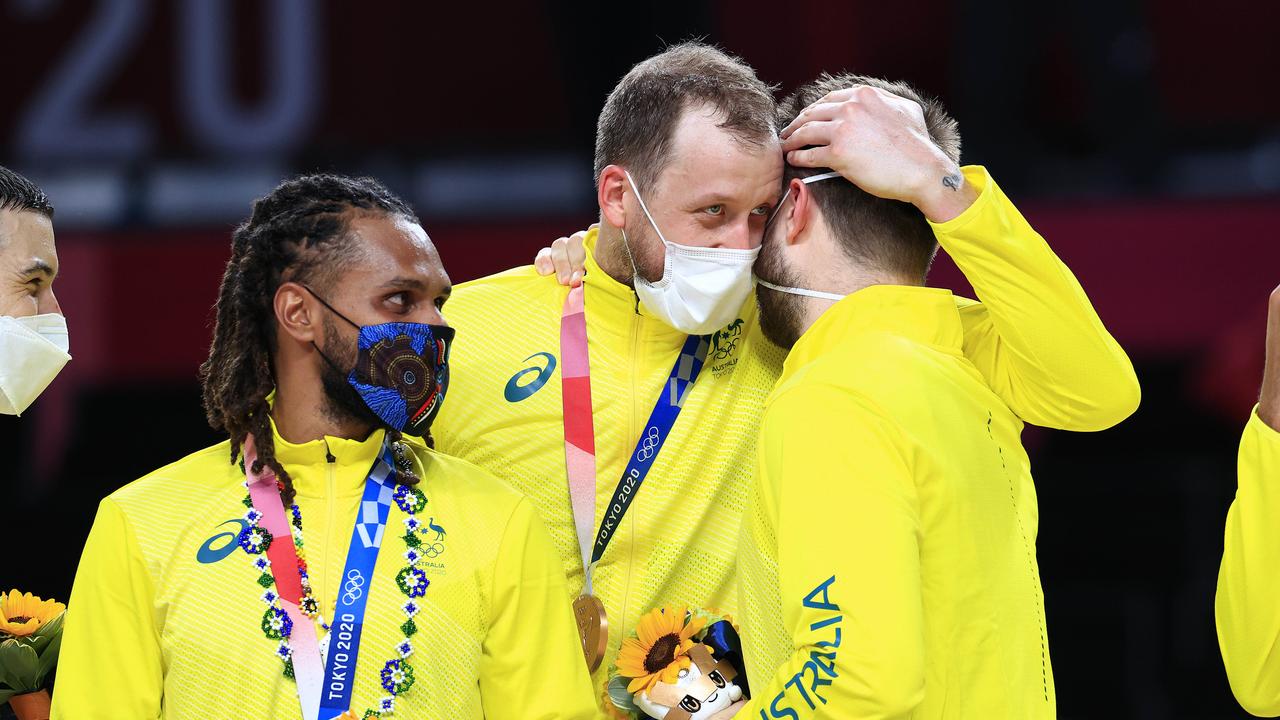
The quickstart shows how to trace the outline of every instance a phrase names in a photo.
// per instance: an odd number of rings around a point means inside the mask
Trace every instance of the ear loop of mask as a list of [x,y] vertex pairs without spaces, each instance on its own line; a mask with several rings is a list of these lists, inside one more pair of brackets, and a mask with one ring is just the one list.
[[[306,285],[302,283],[296,283],[303,288],[323,305],[331,312],[354,327],[359,331],[361,327],[352,321],[334,308],[318,294]],[[341,368],[329,358],[325,352],[312,339],[311,343],[325,362],[333,369],[344,376],[346,375],[346,371]]]
[[[800,288],[787,287],[776,285],[762,279],[757,276],[756,281],[765,287],[776,291],[820,299],[836,301],[843,299],[844,295]],[[806,185],[823,180],[843,177],[840,172],[834,171],[823,173],[802,178],[801,182]],[[767,220],[766,227],[770,225],[781,209],[785,204],[787,198],[785,196]]]
[[[801,179],[801,182],[806,185],[823,180],[842,177],[841,173],[834,171],[809,176]],[[785,203],[787,196],[784,196],[778,205],[770,215],[766,223],[766,228],[771,224]]]
[[[624,173],[632,189],[634,194],[649,222],[665,246],[668,243],[647,208],[634,180],[628,171],[624,169]],[[643,279],[639,272],[629,247],[629,242],[625,232],[625,228],[620,229],[623,237],[624,247],[629,261],[633,269],[633,278],[639,278]],[[665,267],[663,275],[665,277]]]
[[757,283],[767,288],[780,292],[814,298],[834,301],[838,301],[844,299],[845,295],[814,290],[776,285],[757,277]]

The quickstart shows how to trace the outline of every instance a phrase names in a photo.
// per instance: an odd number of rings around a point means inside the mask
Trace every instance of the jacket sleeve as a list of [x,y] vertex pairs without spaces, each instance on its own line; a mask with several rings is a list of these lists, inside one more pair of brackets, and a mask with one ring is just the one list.
[[563,567],[539,518],[522,498],[509,521],[500,546],[494,577],[489,630],[484,642],[479,681],[485,717],[491,720],[572,720],[598,717],[598,711],[573,617]]
[[993,389],[1025,422],[1056,429],[1094,431],[1109,428],[1134,413],[1140,401],[1140,386],[1129,358],[1102,323],[1077,279],[1019,212],[981,166],[964,167],[965,177],[980,193],[976,202],[956,219],[933,226],[938,241],[972,285],[981,303],[962,303],[960,310],[965,329],[964,351]]
[[1255,410],[1243,434],[1238,457],[1238,491],[1228,514],[1215,605],[1218,638],[1230,685],[1241,706],[1254,715],[1270,717],[1280,715],[1280,570],[1280,472],[1280,434],[1261,420]]
[[879,411],[846,390],[803,384],[774,399],[763,428],[760,473],[765,492],[776,495],[779,588],[743,588],[743,592],[780,592],[782,619],[792,638],[792,653],[780,668],[747,667],[753,682],[753,698],[739,714],[742,718],[908,718],[924,697],[924,627],[919,557],[920,517],[906,446],[899,431]]
[[81,557],[68,606],[51,713],[52,720],[115,720],[155,718],[160,717],[163,689],[162,655],[153,608],[154,588],[126,515],[109,497],[102,501]]

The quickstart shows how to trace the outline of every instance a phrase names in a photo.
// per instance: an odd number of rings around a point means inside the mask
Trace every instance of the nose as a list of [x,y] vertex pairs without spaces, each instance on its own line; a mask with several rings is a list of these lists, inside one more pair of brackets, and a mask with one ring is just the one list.
[[440,309],[432,305],[429,310],[423,312],[419,317],[415,318],[416,321],[427,324],[447,326],[449,325]]
[[47,290],[41,294],[39,298],[37,312],[40,314],[62,314],[62,310],[51,285]]
[[726,228],[724,233],[714,247],[730,249],[748,250],[761,246],[764,230],[763,223],[751,222],[752,216],[748,214],[745,218]]

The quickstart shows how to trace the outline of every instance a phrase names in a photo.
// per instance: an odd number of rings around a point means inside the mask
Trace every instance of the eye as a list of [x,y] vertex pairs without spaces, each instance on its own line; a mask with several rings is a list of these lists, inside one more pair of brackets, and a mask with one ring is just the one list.
[[411,298],[408,292],[402,291],[387,296],[386,301],[392,308],[394,312],[407,312],[412,306]]
[[443,296],[437,298],[434,303],[437,310],[442,311],[444,306],[446,303],[448,298]]
[[772,209],[769,205],[762,205],[752,210],[752,215],[767,217],[770,213]]
[[679,703],[680,708],[690,713],[697,713],[701,708],[701,702],[691,696],[687,695]]
[[721,216],[724,212],[724,208],[723,204],[717,204],[704,208],[704,212],[710,215],[715,216]]
[[718,670],[712,670],[708,675],[711,680],[717,687],[722,689],[726,687],[727,683],[726,681]]

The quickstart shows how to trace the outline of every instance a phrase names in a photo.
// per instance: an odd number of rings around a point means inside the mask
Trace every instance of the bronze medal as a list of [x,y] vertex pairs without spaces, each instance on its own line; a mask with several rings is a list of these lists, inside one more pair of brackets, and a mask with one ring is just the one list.
[[584,656],[590,672],[594,673],[599,667],[606,652],[608,641],[608,620],[604,605],[596,596],[584,594],[577,597],[573,602],[573,611],[579,634]]

